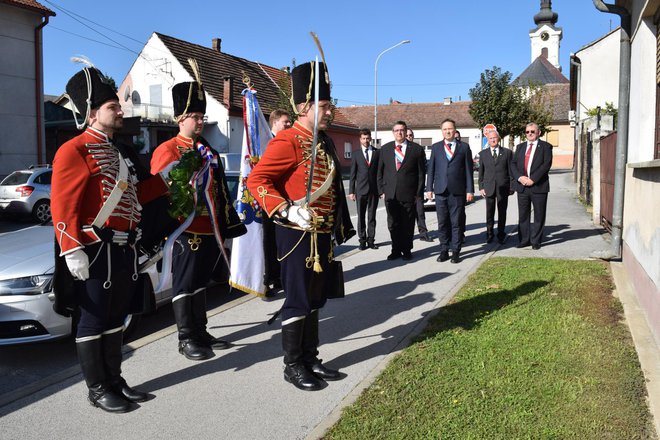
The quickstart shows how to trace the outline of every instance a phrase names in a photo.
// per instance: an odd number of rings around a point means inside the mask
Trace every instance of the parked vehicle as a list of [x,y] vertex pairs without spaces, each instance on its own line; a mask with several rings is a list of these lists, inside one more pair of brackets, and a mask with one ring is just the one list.
[[[0,234],[0,345],[6,345],[37,342],[65,337],[71,334],[73,329],[72,319],[55,313],[53,309],[54,297],[52,286],[54,267],[54,234],[52,221],[7,233]],[[158,265],[153,264],[145,272],[150,281],[144,285],[153,295],[157,306],[169,303],[172,294],[170,285],[166,285],[164,289],[153,292],[159,281]],[[232,200],[236,199],[239,175],[238,171],[228,171],[226,177]],[[227,283],[228,271],[221,259],[213,277],[212,283]],[[140,316],[129,316],[124,324],[129,329],[136,326]],[[230,253],[231,240],[225,243]],[[146,260],[146,255],[140,261]]]
[[0,182],[0,213],[8,213],[22,215],[29,215],[35,220],[42,223],[51,220],[50,201],[52,170],[49,165],[31,167],[27,169],[15,171]]

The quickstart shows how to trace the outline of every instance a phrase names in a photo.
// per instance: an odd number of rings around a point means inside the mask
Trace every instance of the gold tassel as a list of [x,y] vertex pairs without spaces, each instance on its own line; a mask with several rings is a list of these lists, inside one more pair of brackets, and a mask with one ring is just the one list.
[[317,232],[313,230],[312,235],[312,244],[311,244],[313,255],[314,260],[313,269],[314,272],[319,273],[323,272],[320,262],[320,257],[318,251]]

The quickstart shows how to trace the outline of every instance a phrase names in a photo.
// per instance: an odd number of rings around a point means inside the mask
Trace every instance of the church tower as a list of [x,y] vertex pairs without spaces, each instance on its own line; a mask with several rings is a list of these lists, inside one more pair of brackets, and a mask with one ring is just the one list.
[[563,32],[562,28],[554,26],[558,19],[558,14],[551,9],[551,0],[540,0],[540,11],[533,17],[537,27],[529,31],[529,35],[531,42],[531,63],[540,56],[544,56],[554,67],[561,71],[561,66],[559,60],[559,50]]

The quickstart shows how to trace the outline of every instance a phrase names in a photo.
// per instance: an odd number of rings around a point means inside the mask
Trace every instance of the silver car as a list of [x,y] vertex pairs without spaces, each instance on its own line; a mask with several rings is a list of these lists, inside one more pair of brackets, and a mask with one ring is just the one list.
[[9,213],[23,215],[30,215],[35,220],[39,222],[45,222],[51,219],[50,203],[52,168],[45,166],[31,167],[27,169],[15,171],[0,182],[0,213]]
[[[70,335],[72,331],[72,319],[58,314],[53,310],[54,296],[52,289],[54,266],[54,234],[52,222],[6,233],[0,234],[0,345],[20,344],[60,338]],[[167,285],[164,290],[154,293],[157,306],[164,303],[171,297],[171,288]],[[145,271],[151,279],[151,289],[158,284],[158,274],[155,264]],[[127,327],[136,325],[138,319],[130,316],[125,323]]]

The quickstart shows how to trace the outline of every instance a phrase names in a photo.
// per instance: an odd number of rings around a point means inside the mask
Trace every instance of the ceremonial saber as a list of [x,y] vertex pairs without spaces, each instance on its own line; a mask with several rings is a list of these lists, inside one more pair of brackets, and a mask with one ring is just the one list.
[[305,207],[308,209],[312,192],[312,185],[317,151],[318,133],[318,129],[319,107],[318,103],[319,99],[319,70],[318,54],[315,58],[314,69],[314,100],[315,104],[314,117],[313,140],[311,151],[309,179],[307,185],[307,190],[305,198]]

